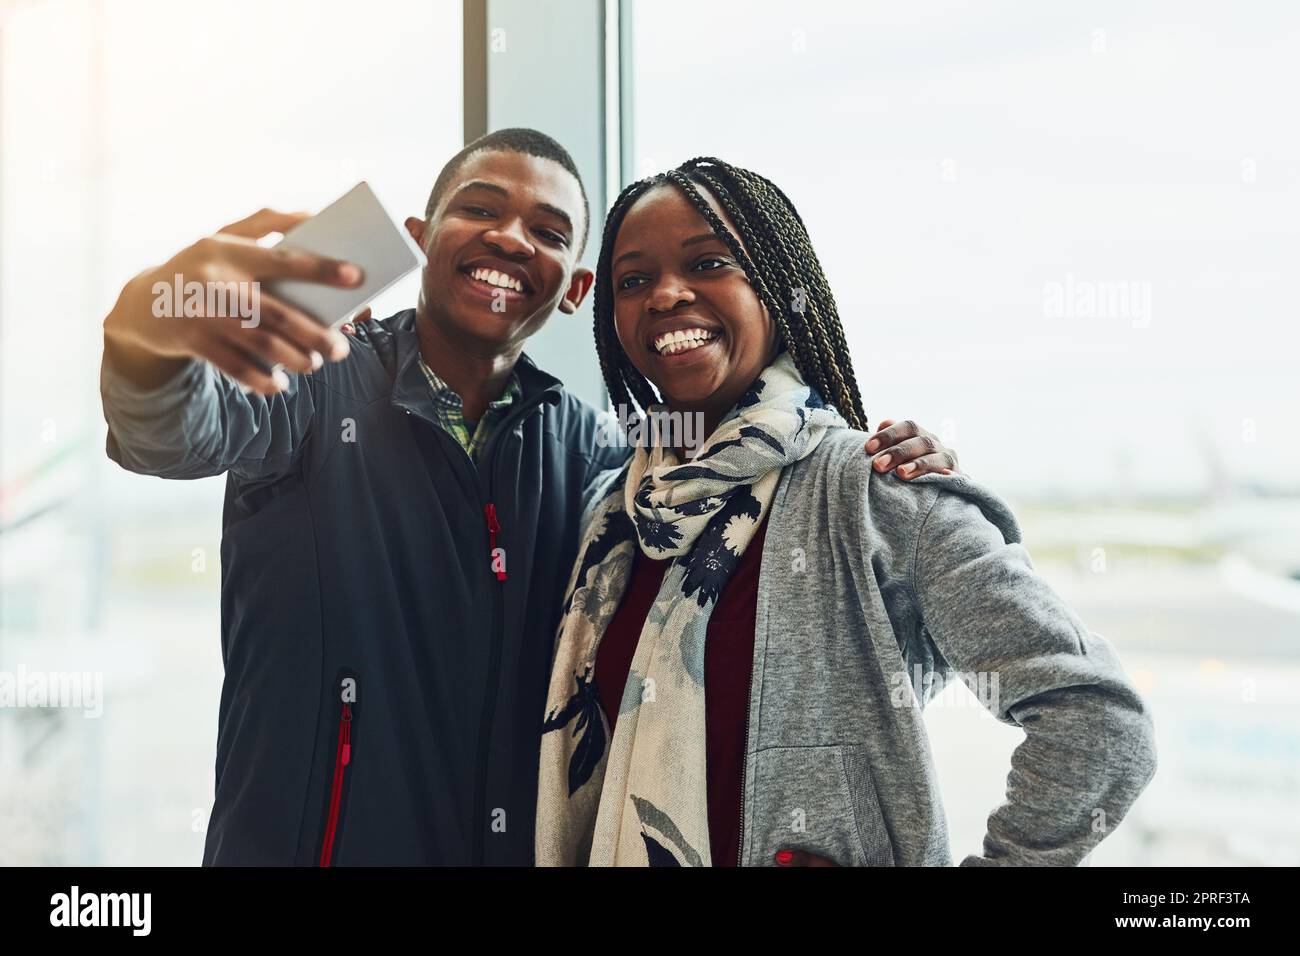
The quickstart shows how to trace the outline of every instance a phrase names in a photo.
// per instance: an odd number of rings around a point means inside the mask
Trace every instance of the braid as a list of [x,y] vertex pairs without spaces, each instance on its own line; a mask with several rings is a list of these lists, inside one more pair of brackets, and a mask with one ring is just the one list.
[[[670,171],[633,183],[621,193],[607,217],[597,268],[594,329],[597,351],[610,398],[616,407],[634,400],[643,410],[661,401],[656,391],[630,361],[618,341],[614,323],[612,259],[614,241],[628,209],[649,190],[668,183],[679,188],[737,260],[775,324],[780,343],[786,347],[804,379],[839,410],[852,427],[865,430],[867,421],[836,304],[800,215],[785,194],[773,183],[757,174],[710,157],[697,157]],[[706,188],[732,221],[739,236],[733,234],[700,191]]]
[[[731,191],[752,214],[762,234],[745,241],[759,248],[771,248],[773,265],[781,279],[783,299],[788,303],[796,327],[794,340],[807,347],[792,349],[797,365],[807,381],[815,385],[825,398],[839,406],[847,419],[855,410],[866,422],[835,302],[801,218],[790,201],[772,182],[750,171],[732,167],[715,158],[701,157],[684,164],[704,171],[713,168],[742,185]],[[736,218],[721,195],[718,203]],[[796,295],[801,299],[802,311],[795,308]]]
[[746,244],[756,249],[760,268],[764,274],[778,276],[783,291],[779,302],[770,295],[763,301],[780,332],[783,341],[790,350],[807,382],[817,388],[824,397],[831,394],[826,385],[820,364],[809,350],[808,343],[804,337],[793,334],[783,302],[792,300],[791,290],[800,286],[792,281],[782,262],[760,241],[749,224],[748,217],[735,202],[726,186],[705,170],[697,170],[696,174],[704,179],[719,198],[719,204],[730,212]]
[[633,400],[645,411],[652,404],[659,404],[660,400],[653,387],[632,364],[618,341],[615,329],[611,264],[615,238],[627,211],[645,192],[666,180],[662,177],[653,177],[628,186],[615,202],[606,219],[597,266],[597,275],[593,310],[594,314],[593,329],[597,352],[610,400],[615,407],[631,405]]

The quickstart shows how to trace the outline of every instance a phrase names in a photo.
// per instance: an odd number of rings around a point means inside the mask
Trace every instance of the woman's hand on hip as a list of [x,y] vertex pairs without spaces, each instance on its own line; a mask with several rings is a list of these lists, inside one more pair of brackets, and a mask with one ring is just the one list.
[[779,866],[788,867],[836,867],[840,865],[831,860],[803,850],[783,848],[777,851],[774,858]]

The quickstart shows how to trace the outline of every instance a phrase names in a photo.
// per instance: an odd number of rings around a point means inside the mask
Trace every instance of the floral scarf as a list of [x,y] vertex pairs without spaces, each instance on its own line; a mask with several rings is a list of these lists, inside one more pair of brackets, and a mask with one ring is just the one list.
[[[708,621],[719,594],[769,509],[782,469],[812,453],[829,427],[847,427],[840,414],[803,381],[788,352],[782,352],[753,384],[694,459],[684,465],[658,441],[650,448],[640,445],[615,487],[593,508],[566,593],[543,726],[536,826],[536,865],[710,866],[705,750],[704,652]],[[674,558],[643,626],[624,688],[612,742],[593,676],[600,638],[620,605],[637,545],[648,558]]]

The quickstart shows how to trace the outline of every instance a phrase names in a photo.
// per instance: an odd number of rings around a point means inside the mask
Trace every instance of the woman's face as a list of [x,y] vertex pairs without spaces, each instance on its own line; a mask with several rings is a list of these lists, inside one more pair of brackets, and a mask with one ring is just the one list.
[[[616,238],[611,260],[615,326],[620,343],[634,366],[655,385],[667,403],[675,408],[703,412],[712,425],[733,406],[773,358],[776,334],[774,325],[739,263],[687,198],[674,186],[663,184],[642,195],[627,212]],[[700,192],[736,236],[735,226],[707,190]]]

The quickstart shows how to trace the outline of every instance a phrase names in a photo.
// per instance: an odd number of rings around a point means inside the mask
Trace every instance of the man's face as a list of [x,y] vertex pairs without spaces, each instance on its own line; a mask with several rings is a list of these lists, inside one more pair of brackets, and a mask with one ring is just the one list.
[[576,265],[583,228],[583,202],[578,181],[557,162],[510,151],[488,150],[468,157],[427,221],[408,218],[406,225],[428,259],[422,277],[421,310],[449,333],[483,343],[493,350],[513,347],[538,332],[555,309],[572,315],[592,285],[593,273]]

